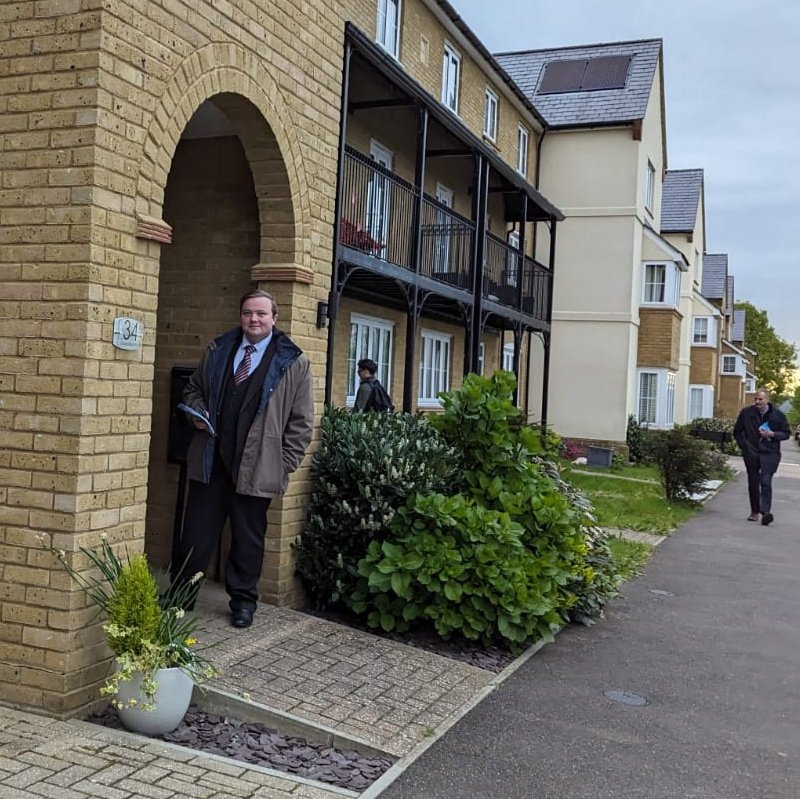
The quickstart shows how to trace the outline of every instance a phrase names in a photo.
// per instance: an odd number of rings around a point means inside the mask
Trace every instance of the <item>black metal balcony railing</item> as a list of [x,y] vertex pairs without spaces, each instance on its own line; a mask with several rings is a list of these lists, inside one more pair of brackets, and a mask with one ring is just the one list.
[[[405,269],[413,269],[414,208],[418,195],[417,188],[368,157],[348,147],[345,157],[340,228],[340,240],[343,245]],[[422,201],[420,274],[470,292],[474,285],[474,250],[475,224],[426,194]],[[550,271],[499,238],[485,231],[485,249],[483,279],[483,295],[488,301],[524,311],[539,320],[547,321]]]

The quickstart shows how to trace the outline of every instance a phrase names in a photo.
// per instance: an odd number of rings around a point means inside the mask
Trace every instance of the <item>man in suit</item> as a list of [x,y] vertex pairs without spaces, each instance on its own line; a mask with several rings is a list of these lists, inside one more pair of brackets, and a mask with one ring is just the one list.
[[224,574],[233,626],[240,628],[251,626],[258,599],[257,585],[262,571],[268,508],[272,498],[284,492],[290,474],[299,466],[312,436],[314,410],[311,372],[308,359],[294,342],[275,326],[277,308],[273,295],[259,289],[245,293],[240,302],[240,325],[211,341],[184,392],[184,403],[210,422],[210,430],[201,417],[186,415],[196,428],[187,456],[187,474],[190,482],[182,533],[173,546],[172,583],[188,581],[196,573],[205,571],[218,547],[225,520],[230,519],[231,545]]
[[780,442],[789,438],[791,434],[788,422],[784,414],[769,402],[770,396],[769,391],[760,387],[755,393],[753,404],[742,409],[734,426],[734,437],[740,447],[747,472],[750,509],[749,521],[758,521],[760,516],[761,524],[766,526],[772,523],[774,516],[772,512],[772,479],[781,459]]

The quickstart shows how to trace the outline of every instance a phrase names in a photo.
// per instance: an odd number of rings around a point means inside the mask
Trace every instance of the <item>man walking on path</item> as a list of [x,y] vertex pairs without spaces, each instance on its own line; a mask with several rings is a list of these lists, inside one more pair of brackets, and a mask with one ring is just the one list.
[[735,424],[734,436],[741,450],[747,472],[750,509],[749,521],[758,521],[760,513],[761,525],[769,525],[774,519],[772,511],[772,480],[781,459],[780,442],[789,438],[791,433],[787,419],[783,413],[769,402],[770,394],[766,389],[761,388],[756,391],[753,404],[742,409]]

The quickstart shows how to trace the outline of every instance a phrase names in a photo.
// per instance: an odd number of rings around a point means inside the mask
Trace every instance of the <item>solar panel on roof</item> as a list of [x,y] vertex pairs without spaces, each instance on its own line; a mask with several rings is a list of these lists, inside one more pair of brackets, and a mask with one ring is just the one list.
[[556,61],[546,64],[537,94],[548,94],[624,88],[631,59],[631,56],[605,56],[589,59],[579,59]]
[[580,90],[595,90],[624,88],[631,56],[606,56],[592,59],[588,61]]
[[586,65],[586,59],[556,61],[546,64],[543,76],[538,90],[538,94],[545,94],[577,91],[580,87]]

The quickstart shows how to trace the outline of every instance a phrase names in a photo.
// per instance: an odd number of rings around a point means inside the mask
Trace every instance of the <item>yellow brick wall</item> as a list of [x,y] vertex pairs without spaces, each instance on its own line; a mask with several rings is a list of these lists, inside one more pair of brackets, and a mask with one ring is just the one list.
[[744,384],[739,376],[735,375],[725,375],[720,378],[720,389],[718,393],[715,411],[715,416],[726,416],[730,418],[736,418],[745,403],[745,399]]
[[658,367],[677,370],[678,366],[680,347],[680,329],[682,317],[678,310],[668,309],[641,308],[637,360],[637,367]]
[[[292,3],[273,5],[271,19],[251,3],[234,4],[224,16],[209,3],[174,3],[169,11],[151,1],[110,2],[82,12],[87,3],[64,0],[45,4],[5,5],[0,16],[4,43],[0,56],[0,105],[3,139],[3,187],[0,196],[2,303],[0,322],[2,416],[0,465],[6,477],[0,495],[2,546],[12,548],[0,565],[0,595],[5,596],[0,634],[0,697],[17,704],[68,712],[96,696],[102,631],[57,606],[57,589],[66,593],[70,610],[86,604],[35,538],[69,551],[97,543],[100,532],[137,550],[145,541],[156,331],[180,305],[180,299],[160,294],[161,245],[136,237],[140,214],[165,220],[164,193],[178,139],[197,106],[214,95],[236,123],[252,169],[262,222],[254,255],[242,276],[224,282],[237,297],[245,273],[272,286],[285,306],[284,325],[312,357],[320,407],[326,340],[313,324],[317,301],[327,296],[330,270],[343,22],[338,4],[302,10]],[[267,543],[276,556],[265,573],[275,596],[292,597],[289,546],[302,521],[301,492],[308,474],[305,470],[276,509],[282,536]],[[112,320],[122,314],[141,321],[145,334],[141,349],[129,353],[111,347]],[[190,335],[208,339],[205,323]],[[214,326],[216,309],[208,315],[208,328]],[[208,300],[219,307],[219,293]]]
[[716,386],[719,367],[718,365],[719,361],[717,349],[710,347],[692,347],[691,352],[690,384]]

